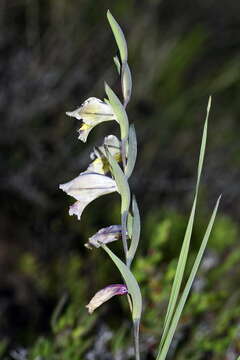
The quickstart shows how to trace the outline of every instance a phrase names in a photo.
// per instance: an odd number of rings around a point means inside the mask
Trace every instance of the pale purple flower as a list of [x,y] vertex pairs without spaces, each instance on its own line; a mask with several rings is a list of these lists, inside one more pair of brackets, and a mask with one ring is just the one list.
[[121,225],[111,225],[111,226],[100,229],[98,232],[91,237],[89,239],[88,243],[84,245],[87,246],[85,247],[91,248],[91,246],[98,248],[103,244],[106,244],[120,239],[121,238],[122,230],[121,232],[122,228]]
[[71,181],[67,183],[59,185],[59,188],[77,200],[69,209],[69,215],[76,215],[80,221],[82,212],[88,204],[97,198],[103,195],[111,193],[117,191],[117,187],[115,182],[112,178],[105,176],[101,174],[84,172],[77,177]]
[[113,284],[104,288],[97,292],[86,307],[87,308],[89,313],[92,314],[94,310],[100,306],[105,302],[112,298],[113,296],[118,295],[123,295],[128,293],[128,291],[126,285],[122,284]]
[[92,129],[97,125],[103,122],[107,121],[116,120],[116,116],[114,115],[113,110],[110,104],[106,103],[95,97],[91,97],[84,102],[80,107],[75,110],[71,112],[66,112],[67,116],[73,117],[79,120],[82,120],[82,125],[79,130],[79,139],[84,142],[86,142],[88,135]]

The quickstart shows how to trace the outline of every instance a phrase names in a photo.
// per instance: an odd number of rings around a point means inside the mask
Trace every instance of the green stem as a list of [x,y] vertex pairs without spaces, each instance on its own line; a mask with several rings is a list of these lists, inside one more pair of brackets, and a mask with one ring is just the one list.
[[125,255],[126,261],[127,263],[127,257],[128,249],[126,233],[127,229],[127,215],[128,215],[127,211],[126,211],[122,213],[122,217],[121,221],[122,225],[122,239],[123,247]]
[[121,145],[121,154],[123,167],[124,173],[126,169],[126,146],[127,140],[126,138],[122,138]]
[[133,321],[134,338],[134,342],[135,358],[136,360],[140,360],[140,356],[139,341],[139,332],[140,320],[138,319]]

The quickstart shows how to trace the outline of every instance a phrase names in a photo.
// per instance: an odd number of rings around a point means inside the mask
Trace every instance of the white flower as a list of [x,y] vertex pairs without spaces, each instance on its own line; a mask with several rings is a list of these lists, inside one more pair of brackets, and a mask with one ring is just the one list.
[[92,160],[94,160],[89,166],[86,171],[87,172],[97,172],[95,173],[105,174],[109,172],[109,164],[106,158],[106,152],[105,148],[106,146],[109,152],[117,161],[121,161],[121,157],[120,148],[121,144],[119,140],[116,136],[112,135],[110,135],[104,138],[104,140],[103,145],[99,147],[94,149],[90,156]]
[[102,122],[116,120],[116,116],[114,115],[112,107],[108,104],[94,97],[91,97],[84,102],[80,107],[75,110],[71,112],[65,112],[69,116],[74,117],[79,120],[82,120],[82,125],[79,130],[79,139],[84,142],[86,142],[89,133],[94,127]]
[[97,292],[86,307],[87,307],[90,314],[92,314],[95,309],[111,298],[116,295],[123,295],[128,293],[128,291],[126,285],[120,284],[113,284],[104,288]]
[[77,200],[69,209],[69,215],[76,215],[80,221],[82,212],[88,204],[97,198],[103,195],[111,193],[117,191],[117,187],[115,181],[109,177],[105,176],[101,174],[94,173],[84,172],[77,177],[71,181],[67,183],[59,185],[59,188]]

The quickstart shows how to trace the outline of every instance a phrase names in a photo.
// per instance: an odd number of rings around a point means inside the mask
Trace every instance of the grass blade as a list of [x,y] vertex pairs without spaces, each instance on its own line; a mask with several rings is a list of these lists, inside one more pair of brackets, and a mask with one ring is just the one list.
[[187,259],[188,255],[194,220],[196,209],[197,200],[201,175],[205,152],[207,136],[208,121],[211,104],[211,96],[208,102],[206,119],[205,122],[203,132],[201,145],[198,166],[198,170],[196,187],[194,200],[191,211],[185,234],[179,258],[175,275],[174,280],[172,287],[164,325],[163,332],[160,344],[160,350],[165,341],[171,321],[173,316],[180,290]]
[[202,258],[209,238],[215,219],[217,212],[221,196],[220,196],[217,201],[206,231],[204,236],[198,253],[193,266],[189,277],[175,312],[165,340],[163,345],[159,352],[156,360],[165,360],[167,354],[172,340],[176,329],[185,304],[191,288],[193,282],[199,267]]

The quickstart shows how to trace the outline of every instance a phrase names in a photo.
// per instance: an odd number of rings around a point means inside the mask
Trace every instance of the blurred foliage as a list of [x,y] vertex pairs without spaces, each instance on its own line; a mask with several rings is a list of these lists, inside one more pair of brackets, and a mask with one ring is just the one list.
[[[0,5],[0,101],[1,121],[0,144],[1,181],[0,304],[0,358],[22,360],[81,359],[131,359],[132,347],[126,298],[114,299],[91,317],[86,314],[85,305],[96,291],[110,282],[119,281],[119,275],[100,251],[89,252],[82,246],[86,239],[101,227],[119,222],[119,199],[117,195],[110,195],[91,204],[83,215],[81,224],[67,214],[68,200],[58,189],[58,184],[71,179],[88,165],[90,149],[105,135],[117,131],[113,123],[94,129],[85,148],[78,142],[76,131],[78,124],[64,115],[65,111],[72,110],[90,96],[103,97],[103,83],[106,79],[115,89],[119,89],[112,60],[116,49],[104,15],[109,7],[125,30],[129,46],[129,61],[133,74],[133,98],[129,106],[129,114],[137,129],[139,146],[138,163],[131,182],[143,216],[143,235],[134,270],[141,284],[145,301],[143,325],[141,330],[143,358],[151,359],[156,351],[180,245],[184,233],[196,172],[197,157],[208,95],[213,95],[206,163],[198,219],[194,230],[189,269],[198,248],[205,226],[208,207],[223,192],[222,215],[218,217],[208,249],[168,358],[191,359],[232,360],[240,352],[239,317],[239,270],[240,259],[239,236],[240,193],[239,126],[240,105],[238,97],[240,84],[239,59],[239,21],[240,3],[234,0],[181,2],[156,0],[142,1],[50,0],[1,0]],[[120,245],[114,244],[115,250],[121,255]]]
[[[59,300],[50,317],[45,319],[51,324],[47,333],[37,338],[26,354],[26,359],[32,360],[41,359],[77,360],[82,359],[132,359],[133,352],[130,333],[131,325],[128,318],[128,304],[124,297],[116,298],[105,304],[92,315],[88,316],[85,306],[89,300],[89,284],[87,280],[93,278],[99,288],[109,282],[109,272],[113,272],[111,261],[105,261],[105,253],[97,249],[87,252],[84,256],[76,253],[69,254],[64,264],[58,260],[53,264],[48,264],[43,268],[37,259],[30,254],[24,254],[19,260],[18,268],[22,275],[27,277],[46,298],[59,292]],[[239,314],[240,292],[237,285],[240,274],[240,261],[239,226],[227,217],[221,214],[216,222],[210,244],[194,285],[174,340],[169,359],[201,359],[210,358],[216,360],[226,359],[240,350]],[[159,211],[146,217],[141,248],[134,263],[134,271],[142,289],[144,300],[144,310],[141,331],[141,339],[143,359],[152,359],[157,350],[171,285],[186,224],[186,218],[172,210],[167,217],[164,212]],[[202,234],[202,229],[196,223],[193,238],[193,246]],[[96,268],[101,268],[101,272],[86,268],[86,257],[91,265],[96,263]],[[1,344],[2,354],[7,352],[7,338]],[[196,250],[192,245],[190,259],[196,255]],[[118,281],[120,276],[116,273],[110,281]],[[61,282],[63,284],[58,290],[55,286]],[[229,234],[229,238],[223,238],[223,234]],[[169,254],[166,250],[170,242]],[[89,272],[87,277],[85,271]]]

